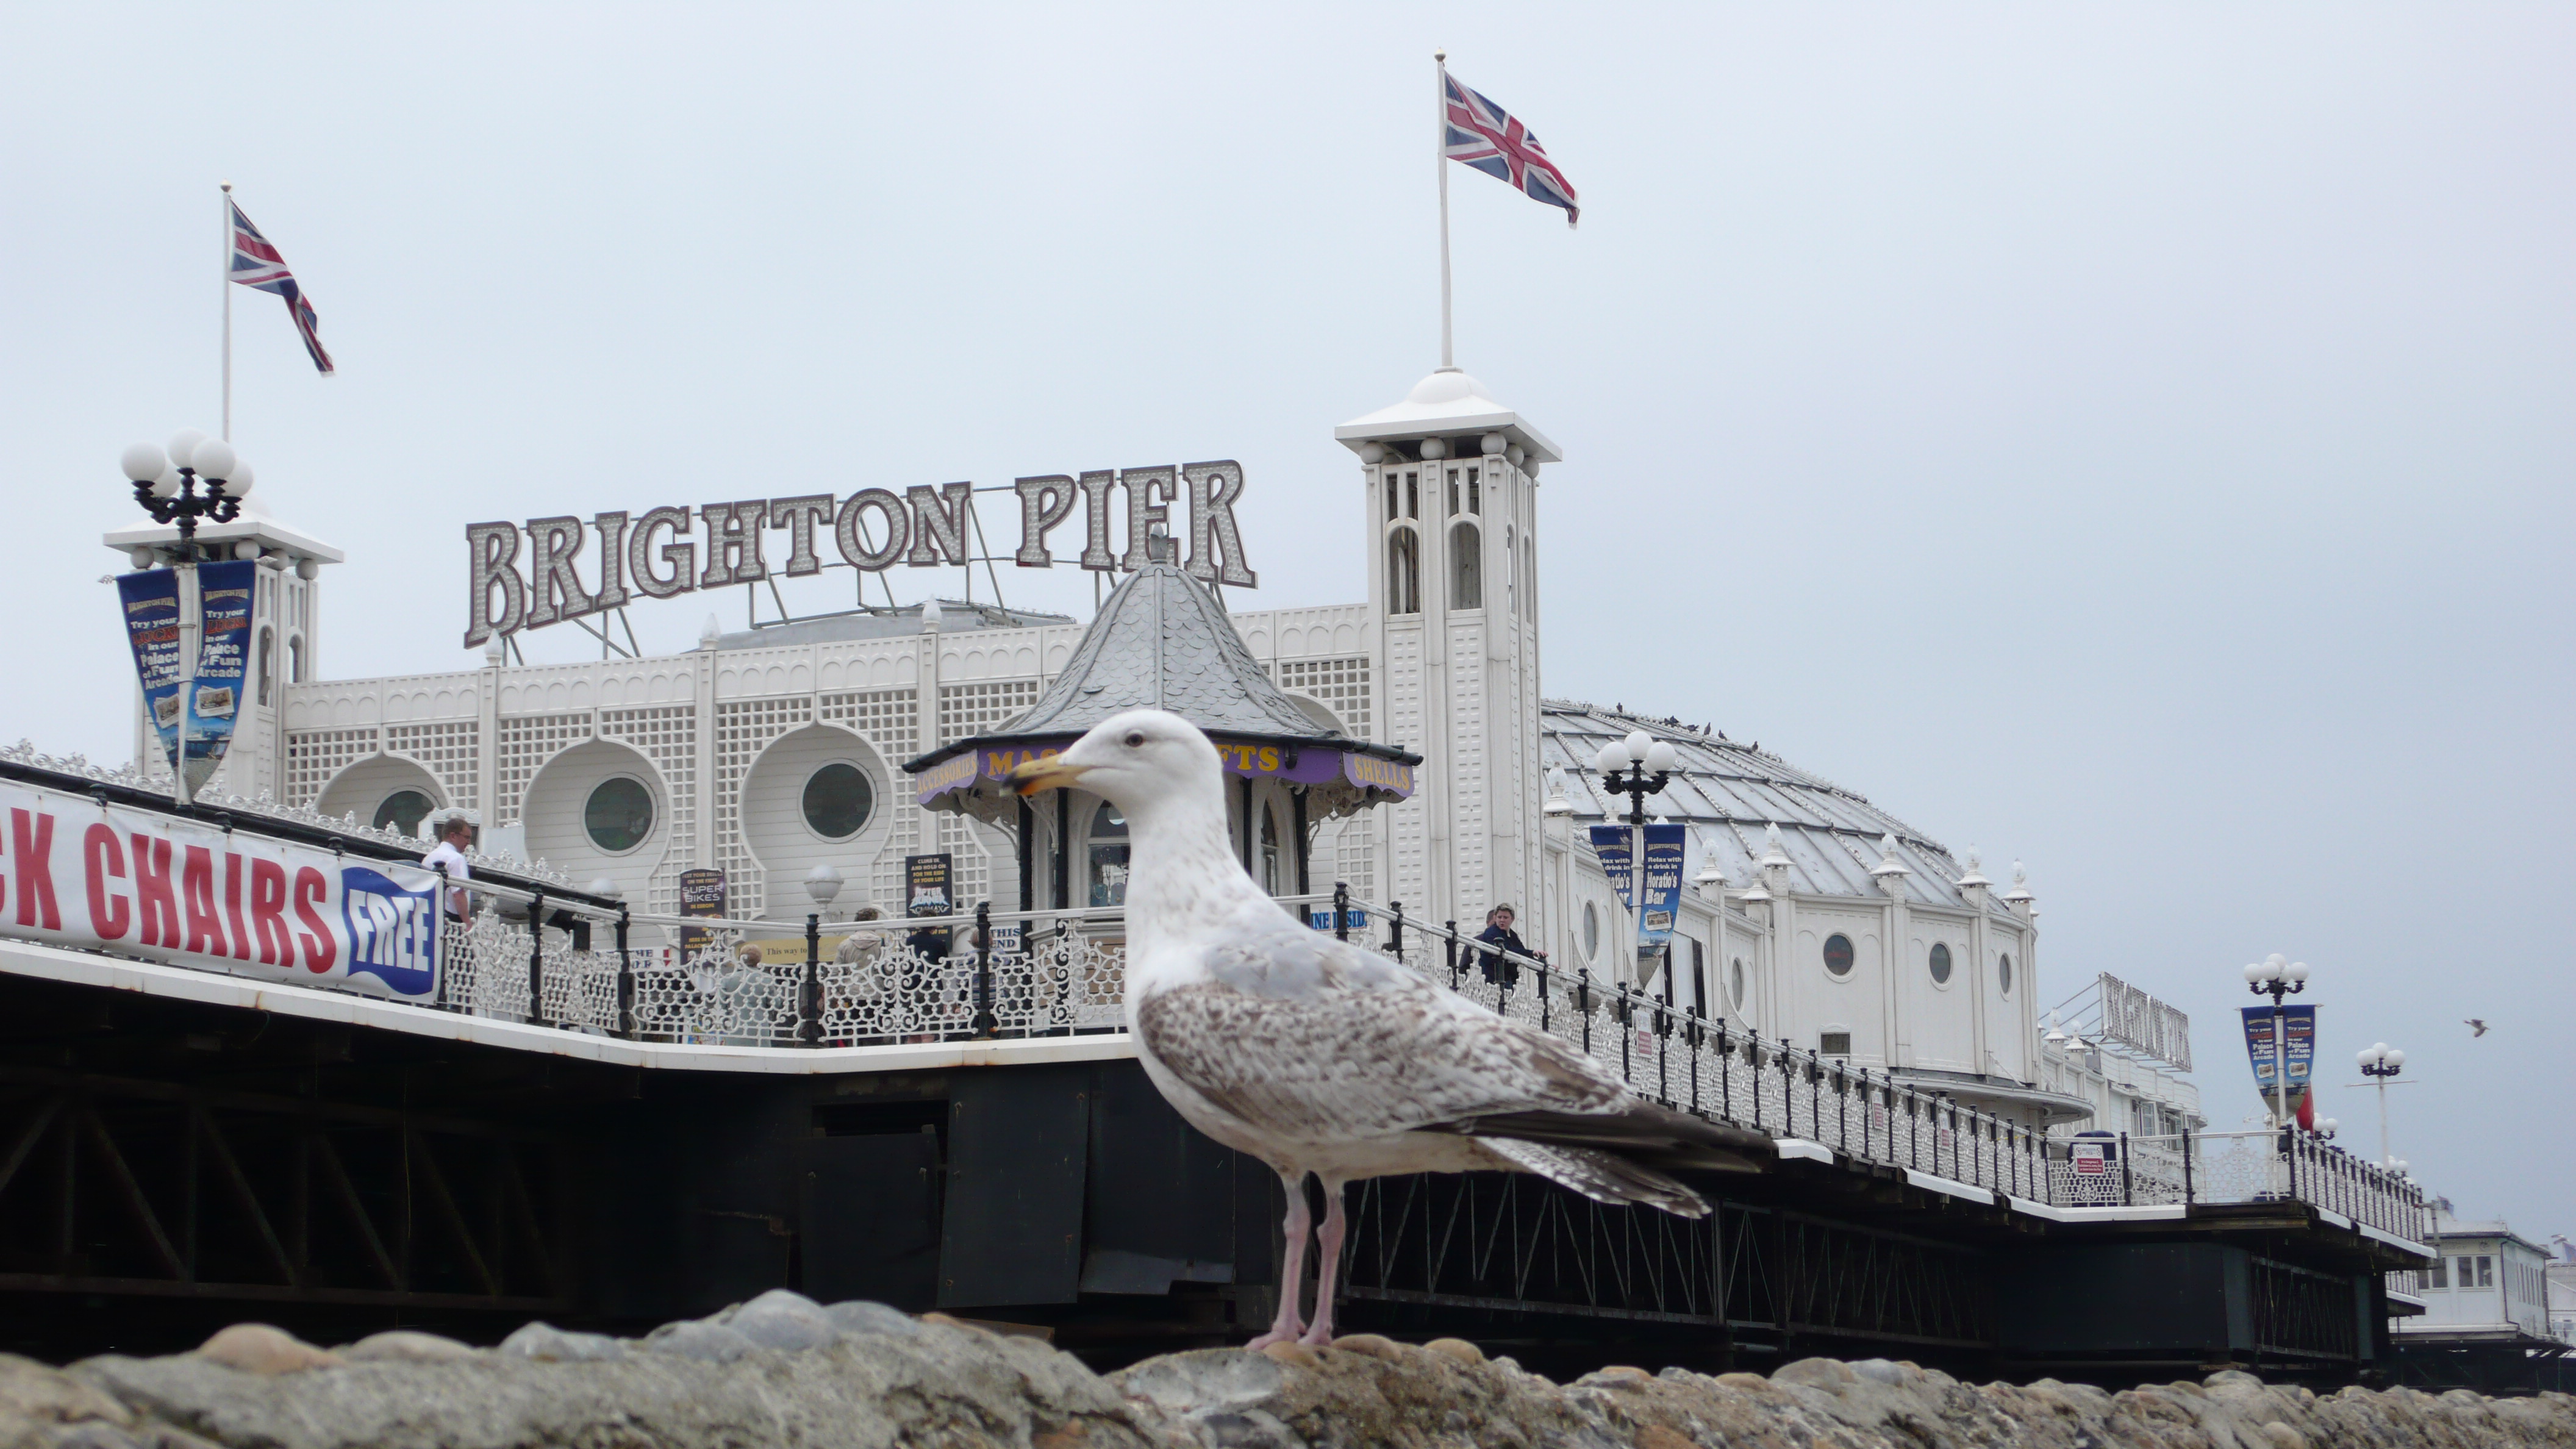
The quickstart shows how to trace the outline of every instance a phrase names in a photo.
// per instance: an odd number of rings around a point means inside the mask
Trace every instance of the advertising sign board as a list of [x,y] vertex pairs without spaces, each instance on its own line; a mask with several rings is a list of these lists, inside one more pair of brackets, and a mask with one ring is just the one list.
[[175,768],[185,706],[180,696],[182,670],[179,584],[176,570],[155,569],[119,575],[116,582],[145,706],[166,760]]
[[1665,952],[1673,935],[1686,855],[1686,827],[1678,824],[1650,824],[1643,827],[1643,875],[1639,921],[1640,954]]
[[442,920],[434,904],[438,877],[414,864],[354,860],[323,849],[79,797],[58,795],[14,782],[0,782],[0,809],[7,817],[0,839],[0,907],[20,935],[57,945],[406,1000],[432,1000],[437,991]]
[[[2293,1102],[2308,1086],[2313,1058],[2316,1008],[2312,1005],[2284,1005],[2278,1009],[2286,1037],[2285,1049],[2281,1054],[2286,1063],[2288,1094]],[[2276,1056],[2273,1038],[2274,1007],[2268,1005],[2242,1008],[2249,1057],[2260,1092],[2268,1099],[2275,1095]]]
[[906,914],[913,916],[943,916],[956,913],[953,897],[953,857],[946,853],[906,856]]
[[186,758],[191,792],[202,787],[220,764],[228,748],[244,699],[258,564],[250,561],[223,561],[197,566],[200,607],[199,651],[195,671],[185,691]]
[[1610,886],[1624,904],[1633,910],[1637,905],[1636,885],[1630,827],[1624,825],[1602,824],[1590,827],[1591,844]]
[[[697,868],[683,871],[679,879],[680,915],[693,917],[720,918],[725,915],[727,895],[725,874],[721,869]],[[680,933],[680,948],[684,956],[693,956],[704,949],[712,939],[712,933],[700,928],[683,928]]]

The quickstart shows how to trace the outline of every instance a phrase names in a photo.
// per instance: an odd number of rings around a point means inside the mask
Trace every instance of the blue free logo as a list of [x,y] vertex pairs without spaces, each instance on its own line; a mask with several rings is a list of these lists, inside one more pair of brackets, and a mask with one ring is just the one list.
[[342,868],[344,912],[349,950],[347,969],[350,975],[373,974],[395,991],[408,996],[428,996],[435,987],[440,916],[436,908],[435,887],[407,891],[376,870],[351,866]]

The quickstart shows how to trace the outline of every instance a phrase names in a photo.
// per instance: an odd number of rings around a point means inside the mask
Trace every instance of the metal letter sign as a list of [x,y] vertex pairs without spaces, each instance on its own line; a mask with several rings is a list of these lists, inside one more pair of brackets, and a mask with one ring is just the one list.
[[[981,524],[974,519],[973,484],[860,489],[842,500],[818,494],[600,513],[587,527],[570,515],[468,524],[470,607],[466,646],[624,606],[632,591],[652,599],[783,575],[796,578],[840,566],[877,573],[900,562],[913,567],[958,566],[980,560]],[[1087,513],[1080,567],[1096,571],[1136,570],[1149,561],[1158,533],[1168,532],[1167,553],[1183,536],[1170,526],[1173,507],[1187,498],[1187,573],[1203,582],[1256,588],[1257,576],[1246,564],[1235,510],[1245,486],[1240,464],[1222,461],[1019,478],[1014,484],[1023,533],[1011,560],[1021,567],[1053,567],[1047,536],[1081,504]],[[785,533],[784,564],[773,569],[763,542],[768,530]],[[1124,530],[1111,529],[1112,491],[1125,492]],[[597,533],[599,559],[583,560],[592,531]],[[1128,547],[1115,553],[1109,541],[1123,535]],[[827,542],[839,561],[826,563]]]

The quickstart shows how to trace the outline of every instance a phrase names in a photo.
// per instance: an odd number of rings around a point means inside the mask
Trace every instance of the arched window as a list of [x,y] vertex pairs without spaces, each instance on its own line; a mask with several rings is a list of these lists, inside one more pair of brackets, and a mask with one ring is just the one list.
[[1588,963],[1597,958],[1600,944],[1600,924],[1599,915],[1594,902],[1586,901],[1583,905],[1581,915],[1581,939],[1582,953]]
[[264,627],[260,632],[257,645],[256,671],[257,681],[256,698],[259,706],[265,707],[271,704],[274,635],[272,630]]
[[1259,878],[1266,892],[1275,898],[1283,893],[1281,844],[1275,811],[1267,802],[1260,807],[1258,847]]
[[1454,610],[1482,609],[1481,588],[1481,556],[1479,531],[1472,523],[1460,522],[1450,529],[1450,572],[1449,607]]
[[1691,996],[1689,1004],[1691,1009],[1704,1016],[1708,1014],[1709,1002],[1706,980],[1704,943],[1692,937],[1690,941],[1691,971]]
[[1399,615],[1420,613],[1418,540],[1412,529],[1400,527],[1390,533],[1388,543],[1388,593],[1390,613]]
[[1127,883],[1130,854],[1127,822],[1114,805],[1104,801],[1093,815],[1086,852],[1089,905],[1093,907],[1122,906]]
[[305,678],[303,641],[300,636],[290,636],[287,648],[287,658],[288,662],[287,679],[288,683],[302,683]]
[[416,835],[422,821],[433,807],[432,801],[423,792],[405,789],[391,794],[380,803],[371,821],[372,828],[382,830],[390,827],[405,836]]
[[1742,958],[1735,958],[1731,963],[1729,984],[1732,1007],[1739,1014],[1744,1010],[1747,994],[1747,988],[1745,966]]

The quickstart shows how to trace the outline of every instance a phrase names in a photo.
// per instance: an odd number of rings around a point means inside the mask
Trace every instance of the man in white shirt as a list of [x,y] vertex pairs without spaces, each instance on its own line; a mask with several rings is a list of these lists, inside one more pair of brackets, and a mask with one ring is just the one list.
[[[423,867],[435,870],[444,865],[450,882],[465,882],[472,877],[466,854],[472,842],[472,827],[464,813],[459,811],[448,814],[439,825],[440,841],[423,859]],[[450,892],[449,915],[460,920],[468,918],[467,891],[459,885]]]

